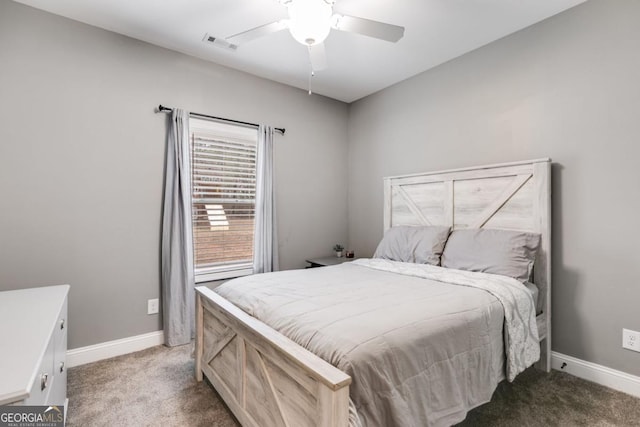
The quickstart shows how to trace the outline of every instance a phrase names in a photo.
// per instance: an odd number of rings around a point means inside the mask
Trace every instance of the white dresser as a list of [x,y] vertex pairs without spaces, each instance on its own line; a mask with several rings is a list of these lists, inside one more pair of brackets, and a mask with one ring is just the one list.
[[14,404],[25,405],[66,405],[67,378],[65,362],[67,347],[67,298],[70,285],[62,285],[11,291],[0,292],[0,405]]

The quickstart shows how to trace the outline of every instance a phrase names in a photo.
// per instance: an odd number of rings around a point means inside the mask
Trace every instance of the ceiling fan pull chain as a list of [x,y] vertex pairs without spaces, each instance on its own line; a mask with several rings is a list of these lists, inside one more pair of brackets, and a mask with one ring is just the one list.
[[[310,60],[309,67],[310,67],[310,71],[308,81],[308,95],[312,95],[311,84],[311,82],[312,76],[313,78],[315,74],[313,69],[313,65]],[[308,46],[309,53],[310,55],[311,58],[311,46]]]

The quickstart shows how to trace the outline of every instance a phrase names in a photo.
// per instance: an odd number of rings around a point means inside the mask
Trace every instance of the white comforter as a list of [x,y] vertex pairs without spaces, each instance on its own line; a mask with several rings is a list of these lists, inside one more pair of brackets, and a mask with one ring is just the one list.
[[[351,376],[350,397],[354,407],[352,421],[361,421],[366,427],[385,426],[446,426],[461,421],[470,409],[488,401],[499,381],[505,377],[505,351],[507,377],[511,379],[539,358],[534,302],[524,286],[515,280],[499,276],[374,259],[346,263],[338,266],[255,275],[232,280],[217,288],[216,292],[247,312]],[[508,339],[504,346],[503,331]]]
[[535,310],[532,299],[531,294],[522,283],[515,279],[504,276],[450,269],[424,264],[403,263],[380,259],[363,259],[354,261],[355,264],[375,269],[440,281],[446,283],[483,289],[497,298],[503,304],[505,320],[505,348],[507,360],[506,371],[508,381],[513,381],[517,375],[540,359],[540,349]]

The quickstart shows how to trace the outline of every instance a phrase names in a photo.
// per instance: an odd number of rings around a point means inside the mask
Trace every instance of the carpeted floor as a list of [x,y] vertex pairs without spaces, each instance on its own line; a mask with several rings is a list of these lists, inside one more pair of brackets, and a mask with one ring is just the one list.
[[[190,356],[191,346],[172,348],[159,346],[139,352],[70,369],[68,373],[68,395],[70,400],[67,425],[87,427],[110,426],[198,426],[237,427],[238,424],[208,382],[196,383],[193,374],[193,361]],[[461,426],[640,426],[640,399],[629,396],[557,371],[547,374],[531,369],[522,374],[511,384],[504,382],[499,385],[491,402],[472,411]]]
[[197,383],[194,378],[194,363],[191,357],[191,345],[171,348],[159,346],[138,352],[69,369],[68,374],[68,390],[69,406],[67,414],[67,427],[130,426],[134,427],[151,426],[198,426],[235,427],[240,426],[207,381]]

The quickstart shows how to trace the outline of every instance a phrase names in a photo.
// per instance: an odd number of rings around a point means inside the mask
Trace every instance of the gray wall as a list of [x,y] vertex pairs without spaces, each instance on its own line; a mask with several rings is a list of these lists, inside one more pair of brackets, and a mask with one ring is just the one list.
[[360,255],[371,255],[382,234],[382,176],[545,157],[553,159],[553,310],[553,350],[640,376],[640,354],[621,349],[621,328],[640,330],[640,265],[637,244],[640,234],[636,225],[640,206],[640,144],[640,24],[640,2],[636,0],[594,0],[352,104],[349,123],[349,245]]
[[[371,255],[382,234],[382,176],[550,156],[554,161],[554,350],[640,376],[640,354],[621,349],[621,327],[639,330],[640,266],[634,241],[640,240],[634,226],[640,206],[640,169],[636,166],[640,128],[640,25],[640,2],[632,0],[594,0],[355,103],[351,107],[297,90],[4,0],[0,6],[0,290],[70,282],[70,349],[161,329],[158,316],[146,316],[146,300],[159,296],[159,241],[166,117],[152,112],[158,102],[207,113],[287,127],[287,136],[278,137],[276,159],[281,256],[283,268],[301,268],[305,257],[328,254],[333,243],[345,240],[348,225],[349,246],[360,256]],[[347,219],[347,177],[349,191]]]
[[0,5],[0,290],[14,289],[70,282],[70,349],[161,329],[159,315],[146,315],[146,300],[159,296],[159,247],[164,153],[167,115],[153,113],[158,103],[226,117],[287,127],[286,136],[277,136],[276,153],[277,202],[282,268],[303,268],[305,258],[329,254],[334,243],[347,240],[346,174],[347,152],[347,105],[252,76],[4,0]]

